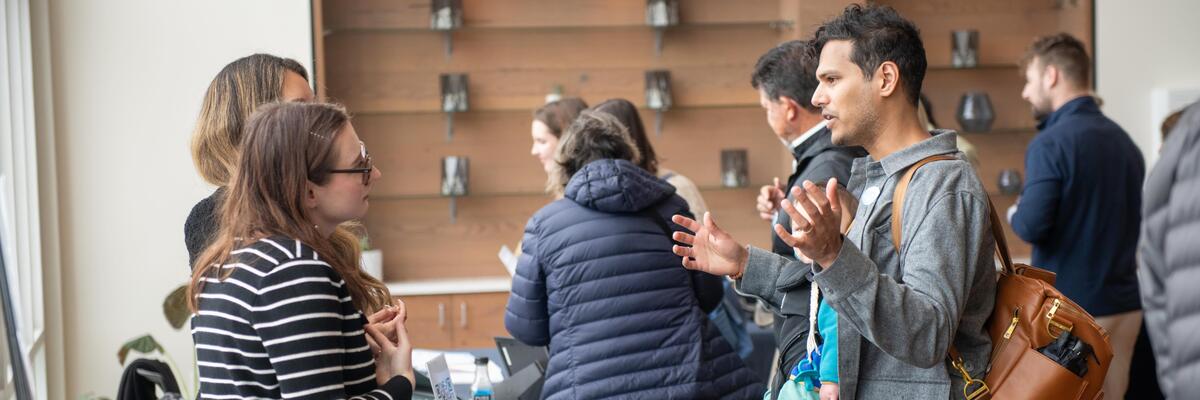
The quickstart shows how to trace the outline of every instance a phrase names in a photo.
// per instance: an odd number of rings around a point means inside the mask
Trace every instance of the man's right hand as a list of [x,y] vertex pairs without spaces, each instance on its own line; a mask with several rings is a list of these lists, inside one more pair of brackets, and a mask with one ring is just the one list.
[[757,198],[756,204],[756,208],[761,219],[768,222],[773,222],[776,211],[779,210],[780,205],[786,196],[778,177],[775,177],[773,185],[763,185]]
[[677,224],[695,233],[694,235],[686,232],[675,232],[672,236],[674,240],[692,246],[688,247],[677,245],[673,245],[673,252],[682,257],[684,267],[715,275],[722,275],[739,276],[743,273],[748,257],[748,252],[746,248],[737,242],[727,233],[717,226],[710,213],[705,213],[702,224],[690,218],[680,215],[673,216],[672,220]]

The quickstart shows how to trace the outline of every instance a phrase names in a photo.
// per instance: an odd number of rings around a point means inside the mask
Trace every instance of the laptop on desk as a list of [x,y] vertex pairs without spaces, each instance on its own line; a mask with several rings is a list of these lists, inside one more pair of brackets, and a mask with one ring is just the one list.
[[501,356],[508,375],[516,374],[526,367],[537,362],[544,369],[548,364],[548,350],[544,347],[527,345],[511,337],[495,337],[494,339]]
[[507,379],[496,386],[497,399],[510,399],[517,400],[536,399],[540,398],[545,369],[548,364],[548,350],[544,347],[527,345],[509,337],[494,337],[495,341],[508,375]]

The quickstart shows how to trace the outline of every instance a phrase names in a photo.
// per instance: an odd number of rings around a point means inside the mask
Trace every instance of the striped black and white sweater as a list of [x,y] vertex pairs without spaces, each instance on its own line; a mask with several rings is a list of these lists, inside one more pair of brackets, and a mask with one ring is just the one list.
[[231,260],[222,268],[233,272],[225,279],[207,278],[199,300],[199,310],[192,320],[192,333],[197,353],[201,399],[261,398],[284,399],[329,399],[338,398],[406,400],[411,398],[412,387],[406,378],[396,376],[380,387],[376,382],[375,365],[362,328],[367,320],[354,306],[344,280],[308,246],[296,240],[280,236],[272,236],[232,252]]

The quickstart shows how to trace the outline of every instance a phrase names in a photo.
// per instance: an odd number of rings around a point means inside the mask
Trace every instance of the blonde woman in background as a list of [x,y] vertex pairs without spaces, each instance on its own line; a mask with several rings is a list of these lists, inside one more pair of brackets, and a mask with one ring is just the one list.
[[[531,133],[532,145],[530,154],[536,158],[542,166],[548,177],[553,174],[555,167],[555,155],[557,151],[560,139],[564,132],[583,110],[587,109],[588,105],[581,98],[564,98],[559,100],[548,102],[534,112],[534,119],[531,125]],[[553,191],[548,186],[547,191]]]

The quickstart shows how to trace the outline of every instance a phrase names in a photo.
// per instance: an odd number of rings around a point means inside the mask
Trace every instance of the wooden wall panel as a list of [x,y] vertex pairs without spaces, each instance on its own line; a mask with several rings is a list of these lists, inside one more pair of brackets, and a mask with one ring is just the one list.
[[1075,5],[1067,5],[1060,12],[1059,27],[1059,31],[1066,32],[1071,34],[1083,42],[1088,51],[1088,55],[1092,58],[1093,75],[1091,84],[1094,88],[1095,82],[1095,49],[1093,37],[1094,29],[1094,7],[1093,0],[1073,0]]
[[384,252],[384,277],[386,281],[409,281],[504,276],[508,275],[497,256],[500,246],[505,244],[514,249],[519,241],[528,218],[552,199],[548,196],[470,196],[457,199],[458,217],[456,224],[450,223],[448,198],[374,200],[364,221],[374,243]]
[[783,20],[793,21],[792,28],[789,32],[783,32],[782,40],[791,40],[795,39],[806,40],[812,37],[817,27],[833,17],[841,14],[844,8],[853,2],[848,0],[826,0],[822,1],[804,0],[780,0],[780,14]]
[[1026,148],[1035,135],[1035,131],[1020,131],[1016,132],[998,132],[975,134],[960,134],[960,140],[965,139],[975,146],[980,164],[977,171],[985,187],[989,192],[999,193],[998,178],[1000,171],[1010,168],[1016,169],[1024,176],[1024,156]]
[[667,31],[664,36],[662,54],[656,57],[653,51],[654,34],[648,28],[620,28],[593,30],[565,30],[550,32],[535,30],[478,30],[453,33],[453,54],[446,58],[442,33],[421,31],[409,32],[386,32],[376,31],[340,33],[327,36],[329,58],[340,61],[329,66],[331,70],[340,75],[363,72],[387,72],[396,74],[431,71],[462,72],[509,69],[584,69],[619,68],[651,69],[664,67],[739,65],[753,65],[759,56],[778,41],[779,31],[764,24],[751,26],[684,27]]
[[1021,91],[1025,81],[1016,68],[943,69],[931,69],[926,75],[923,86],[923,91],[929,99],[934,110],[935,118],[940,126],[957,130],[962,130],[955,117],[961,96],[968,91],[982,91],[987,93],[993,106],[995,117],[992,130],[1033,130],[1036,124],[1029,105],[1021,97]]
[[[560,84],[568,95],[589,99],[621,97],[629,99],[640,105],[644,102],[644,69],[550,70],[524,69],[520,70],[502,70],[470,71],[469,82],[470,109],[476,111],[512,110],[517,111],[531,110],[543,104],[545,96],[555,84]],[[383,73],[340,74],[330,71],[330,95],[357,113],[394,112],[440,112],[440,98],[437,72],[431,71],[403,74]],[[757,93],[746,88],[752,65],[735,66],[672,68],[671,74],[674,103],[676,107],[750,106],[757,105]]]
[[533,112],[471,112],[455,115],[455,136],[449,144],[445,139],[445,115],[436,113],[363,115],[355,118],[354,123],[360,137],[366,143],[376,165],[384,175],[373,189],[372,196],[376,198],[391,196],[440,195],[440,159],[445,156],[469,156],[469,193],[473,195],[508,193],[539,194],[544,187],[546,176],[540,164],[530,153],[531,141],[529,132]]
[[1014,203],[1017,197],[1016,195],[1003,195],[996,193],[991,193],[990,196],[997,209],[1005,229],[1006,237],[1012,257],[1016,259],[1030,259],[1032,252],[1031,246],[1019,238],[1012,230],[1011,226],[1007,221],[1005,216],[1008,208]]
[[718,226],[732,235],[740,244],[770,249],[770,226],[767,222],[760,219],[755,208],[755,202],[760,184],[740,189],[716,189],[702,190],[702,194]]
[[[645,24],[645,0],[463,0],[464,26],[472,28],[633,26]],[[428,29],[430,24],[430,0],[341,0],[332,2],[327,9],[327,28],[334,30],[341,29]],[[777,0],[689,0],[680,2],[680,19],[682,23],[727,23],[773,21],[779,19]]]
[[[750,107],[703,109],[681,109],[669,111],[664,114],[662,137],[658,137],[653,133],[654,111],[641,109],[641,114],[662,167],[673,170],[686,176],[702,188],[721,188],[720,170],[721,166],[720,153],[722,149],[747,148],[749,182],[753,186],[770,183],[773,176],[785,180],[790,173],[792,157],[767,124],[764,110],[759,106]],[[744,89],[750,91],[749,85]]]
[[[457,115],[455,119],[455,136],[449,144],[444,140],[445,116],[437,113],[361,115],[354,119],[355,130],[368,146],[373,159],[384,175],[374,186],[372,197],[437,195],[440,190],[440,158],[446,156],[468,156],[471,162],[469,190],[471,194],[538,194],[543,190],[546,176],[537,160],[529,154],[531,143],[529,136],[532,111],[470,112]],[[781,144],[766,125],[764,111],[758,107],[682,109],[668,111],[664,115],[662,137],[653,134],[654,112],[643,110],[643,118],[662,166],[689,177],[700,187],[720,187],[720,150],[726,148],[743,148],[748,150],[750,181],[762,185],[777,176],[786,180],[790,161]]]
[[[411,281],[484,277],[508,275],[496,256],[500,246],[507,245],[514,250],[521,239],[528,219],[539,209],[552,201],[549,196],[517,195],[511,196],[469,196],[458,199],[458,221],[453,224],[449,224],[449,200],[441,198],[373,200],[365,222],[374,242],[384,252],[384,277],[386,281]],[[769,245],[769,226],[758,218],[754,206],[757,186],[739,189],[711,189],[701,191],[706,201],[723,228],[735,235],[743,244]]]
[[891,0],[880,3],[891,5],[917,25],[924,41],[928,62],[931,67],[947,67],[951,65],[951,31],[973,29],[979,31],[979,65],[1016,65],[1034,37],[1058,32],[1062,29],[1059,25],[1059,14],[1054,1],[1036,0],[996,1],[984,0]]

